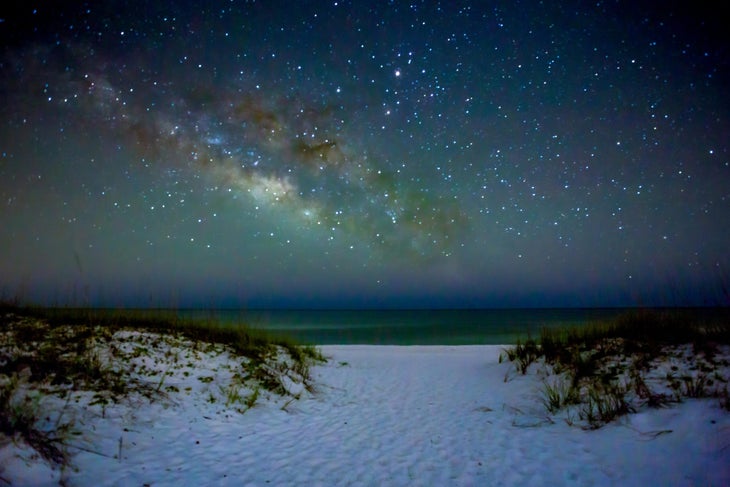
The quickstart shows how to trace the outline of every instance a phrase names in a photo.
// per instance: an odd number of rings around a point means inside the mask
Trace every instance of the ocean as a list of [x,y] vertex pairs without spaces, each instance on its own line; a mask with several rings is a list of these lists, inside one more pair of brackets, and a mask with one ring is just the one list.
[[628,311],[628,308],[584,308],[552,309],[425,310],[229,310],[177,310],[177,314],[185,318],[202,319],[213,319],[232,326],[242,324],[278,335],[287,336],[301,343],[319,345],[345,344],[416,345],[513,344],[529,335],[537,337],[543,327],[580,326],[594,321],[610,319]]

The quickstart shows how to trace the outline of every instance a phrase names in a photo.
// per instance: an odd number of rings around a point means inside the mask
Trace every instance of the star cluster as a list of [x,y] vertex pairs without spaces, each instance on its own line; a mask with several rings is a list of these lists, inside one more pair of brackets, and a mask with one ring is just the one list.
[[598,306],[646,304],[728,304],[730,181],[727,39],[714,13],[671,3],[660,10],[648,4],[599,3],[590,5],[445,2],[215,2],[203,6],[176,2],[26,7],[24,13],[0,16],[3,119],[0,131],[4,293],[37,300],[114,305],[253,306]]

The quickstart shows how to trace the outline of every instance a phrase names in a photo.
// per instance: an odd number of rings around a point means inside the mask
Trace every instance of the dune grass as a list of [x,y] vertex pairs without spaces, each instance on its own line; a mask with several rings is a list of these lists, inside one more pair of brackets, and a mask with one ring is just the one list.
[[730,322],[727,317],[699,318],[691,311],[673,310],[669,311],[637,310],[623,314],[612,320],[592,323],[581,327],[557,328],[542,328],[539,343],[542,352],[548,360],[555,359],[564,359],[566,351],[577,346],[583,348],[600,348],[608,339],[621,339],[626,352],[644,352],[655,355],[661,346],[691,343],[699,351],[710,351],[715,343],[730,343]]
[[[73,422],[47,422],[48,411],[42,411],[41,400],[50,395],[69,398],[73,392],[88,391],[93,394],[90,404],[103,407],[134,395],[151,401],[179,391],[175,385],[166,383],[171,368],[190,370],[194,363],[180,358],[175,350],[181,342],[194,349],[223,351],[239,358],[239,370],[234,371],[230,384],[217,384],[222,403],[242,413],[254,406],[264,390],[276,395],[299,397],[287,387],[293,382],[302,384],[305,389],[312,390],[310,365],[325,360],[314,346],[301,346],[286,338],[274,336],[241,325],[225,326],[213,320],[184,320],[171,313],[116,310],[52,309],[4,304],[0,308],[0,437],[22,440],[52,464],[67,466],[69,459],[66,440],[73,427]],[[134,359],[151,357],[165,352],[164,364],[149,368]],[[126,341],[128,336],[135,336],[137,341],[131,348]],[[213,377],[198,377],[203,383]],[[214,393],[211,400],[219,400]],[[58,419],[64,415],[56,411]]]
[[[619,316],[613,320],[591,323],[581,327],[543,328],[537,340],[530,337],[505,351],[506,359],[514,363],[519,374],[527,374],[533,364],[539,364],[546,371],[541,398],[546,409],[551,415],[566,409],[577,414],[587,428],[596,428],[643,407],[663,407],[686,398],[717,397],[725,410],[729,403],[727,385],[730,378],[730,320],[727,313],[720,313],[711,319],[686,310],[659,311],[651,310],[636,310]],[[677,364],[662,374],[658,371],[666,361]]]
[[244,324],[224,325],[213,318],[205,319],[188,319],[182,318],[172,311],[111,309],[19,307],[9,307],[24,315],[42,319],[51,325],[82,326],[100,326],[109,329],[132,329],[163,333],[178,333],[194,341],[223,344],[232,347],[238,354],[251,358],[257,357],[274,347],[279,346],[287,350],[295,360],[320,359],[315,347],[298,344],[287,337],[276,335],[248,327]]

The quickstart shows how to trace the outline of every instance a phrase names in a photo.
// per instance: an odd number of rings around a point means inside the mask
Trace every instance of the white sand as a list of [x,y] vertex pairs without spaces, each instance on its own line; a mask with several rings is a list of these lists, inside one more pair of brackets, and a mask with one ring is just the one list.
[[[717,399],[688,400],[665,409],[643,410],[593,432],[559,419],[549,420],[540,401],[540,379],[534,374],[516,375],[513,364],[497,362],[502,346],[425,347],[327,346],[321,349],[331,362],[313,369],[317,391],[281,409],[283,400],[264,400],[243,415],[227,408],[220,402],[208,403],[195,374],[170,378],[182,391],[188,382],[195,392],[170,395],[176,405],[144,402],[106,407],[105,418],[88,413],[80,417],[87,432],[77,443],[97,452],[76,451],[72,461],[78,471],[59,472],[29,458],[30,452],[9,444],[0,450],[1,477],[17,485],[57,485],[61,474],[68,485],[178,486],[189,485],[502,485],[730,485],[730,413],[720,408]],[[200,359],[197,367],[218,371],[227,358],[226,354]],[[122,459],[117,458],[121,440]]]

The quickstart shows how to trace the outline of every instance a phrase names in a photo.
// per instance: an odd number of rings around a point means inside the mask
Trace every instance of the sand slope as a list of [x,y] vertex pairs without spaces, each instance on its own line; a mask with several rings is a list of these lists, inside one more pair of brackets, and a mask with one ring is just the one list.
[[[87,443],[96,453],[79,451],[72,460],[79,471],[62,473],[68,485],[461,485],[730,485],[730,414],[719,407],[717,400],[689,400],[669,408],[636,413],[594,432],[548,418],[539,400],[540,380],[534,375],[516,375],[513,364],[497,363],[501,346],[428,347],[328,346],[322,348],[330,363],[314,368],[317,392],[285,405],[283,400],[264,401],[243,415],[181,394],[174,404],[117,405],[106,409],[105,418],[87,417]],[[5,470],[1,475],[19,485],[56,485],[61,474],[33,461],[30,467],[15,455],[24,451],[7,447],[0,451]],[[116,458],[122,438],[122,459]]]

